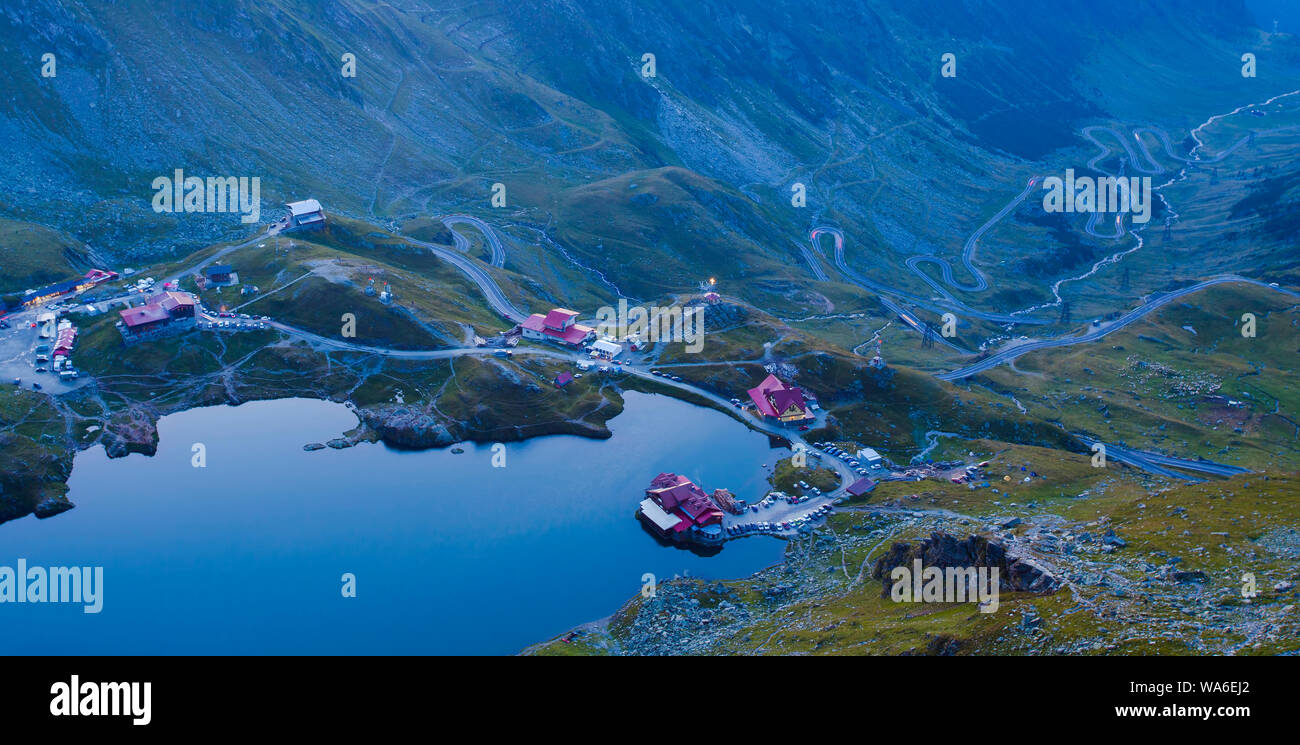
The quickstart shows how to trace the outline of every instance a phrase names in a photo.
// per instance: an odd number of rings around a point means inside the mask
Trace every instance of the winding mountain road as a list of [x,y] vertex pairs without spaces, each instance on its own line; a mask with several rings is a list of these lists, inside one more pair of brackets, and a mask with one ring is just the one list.
[[[915,305],[940,314],[950,310],[960,311],[964,316],[1001,323],[1030,324],[1045,324],[1045,321],[1004,314],[983,312],[970,307],[952,297],[949,293],[943,292],[947,300],[942,304],[867,278],[848,266],[844,251],[844,235],[837,227],[819,226],[810,231],[809,240],[812,250],[803,252],[805,258],[814,274],[824,276],[815,255],[819,248],[819,238],[823,235],[833,236],[834,264],[841,274],[853,283],[878,295],[888,295],[905,300]],[[980,236],[987,229],[987,225],[979,231]],[[968,246],[973,246],[973,242],[968,240]],[[1003,215],[1010,211],[1004,208]]]
[[479,218],[469,215],[458,214],[444,217],[440,220],[452,233],[456,249],[466,254],[469,249],[469,239],[454,229],[456,225],[469,225],[479,230],[484,237],[490,249],[490,264],[495,267],[504,267],[506,258],[506,252],[500,238],[492,227]]
[[1112,322],[1080,336],[1032,341],[999,351],[971,365],[950,372],[938,374],[937,378],[950,382],[972,376],[1013,360],[1031,351],[1096,341],[1131,324],[1164,305],[1211,286],[1230,283],[1242,283],[1270,289],[1300,299],[1300,293],[1284,288],[1276,288],[1263,282],[1233,275],[1228,275],[1205,280],[1151,299]]
[[1025,189],[974,232],[964,244],[961,259],[963,266],[975,280],[974,284],[968,285],[962,284],[954,279],[952,265],[944,258],[931,254],[909,257],[904,263],[926,283],[949,299],[955,300],[947,289],[941,286],[919,268],[922,263],[930,263],[939,266],[944,282],[949,286],[965,292],[980,292],[989,288],[986,277],[973,263],[974,254],[983,235],[1018,207],[1028,196],[1041,180],[1037,175],[1028,180]]
[[[506,296],[495,279],[490,275],[484,267],[458,250],[408,237],[402,237],[405,241],[422,248],[456,267],[478,286],[488,303],[497,314],[515,323],[523,322],[529,315],[517,308]],[[496,236],[490,230],[484,235]]]

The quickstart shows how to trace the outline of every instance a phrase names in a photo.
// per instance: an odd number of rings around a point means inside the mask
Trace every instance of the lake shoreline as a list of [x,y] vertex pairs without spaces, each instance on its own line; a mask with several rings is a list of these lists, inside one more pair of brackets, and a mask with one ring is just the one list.
[[[302,444],[356,427],[357,412],[336,403],[301,397],[197,408],[161,419],[157,451],[150,457],[112,459],[100,448],[79,453],[69,492],[82,505],[57,522],[18,521],[2,529],[16,554],[47,565],[104,565],[108,588],[102,632],[58,611],[31,609],[0,622],[0,648],[22,653],[40,652],[56,637],[71,645],[57,653],[103,652],[248,654],[435,653],[511,654],[615,608],[639,588],[643,575],[742,578],[780,561],[784,542],[742,541],[709,558],[659,544],[646,534],[633,512],[649,477],[673,469],[752,497],[765,493],[767,470],[759,467],[777,457],[764,436],[675,398],[629,391],[607,438],[538,436],[496,447],[485,442],[421,451],[385,447],[356,447],[304,453]],[[339,596],[339,577],[346,572],[358,578],[358,602]],[[205,444],[206,466],[192,466],[192,443]]]

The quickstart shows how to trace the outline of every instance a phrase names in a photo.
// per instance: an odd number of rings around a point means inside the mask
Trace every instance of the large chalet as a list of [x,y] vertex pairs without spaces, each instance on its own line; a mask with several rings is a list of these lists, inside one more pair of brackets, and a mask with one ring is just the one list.
[[782,422],[796,422],[815,418],[800,388],[783,382],[774,375],[769,375],[759,386],[748,390],[748,394],[753,402],[759,414],[765,417],[777,419]]
[[693,541],[711,542],[721,540],[723,536],[721,527],[723,512],[702,489],[683,476],[671,473],[660,473],[651,483],[637,513],[640,518],[656,533],[666,539],[682,542]]
[[520,325],[523,338],[532,340],[557,342],[572,347],[578,347],[595,336],[595,329],[576,323],[578,312],[558,307],[545,315],[533,314]]
[[119,312],[121,319],[117,325],[125,341],[131,343],[177,333],[193,327],[196,321],[197,299],[193,294],[184,292],[165,292],[150,297],[145,305],[129,308]]

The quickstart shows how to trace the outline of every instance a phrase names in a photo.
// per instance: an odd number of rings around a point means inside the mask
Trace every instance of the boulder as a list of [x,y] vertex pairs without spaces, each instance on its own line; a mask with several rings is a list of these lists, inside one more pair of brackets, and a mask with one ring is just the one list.
[[1028,559],[1009,554],[1003,544],[978,535],[971,535],[963,540],[942,531],[934,531],[930,537],[917,543],[895,542],[889,551],[875,562],[871,575],[873,579],[882,581],[882,597],[889,597],[893,585],[889,578],[893,569],[900,566],[913,567],[915,559],[920,559],[923,567],[956,568],[981,567],[998,568],[1000,591],[1022,591],[1038,593],[1052,593],[1062,585],[1060,580]]

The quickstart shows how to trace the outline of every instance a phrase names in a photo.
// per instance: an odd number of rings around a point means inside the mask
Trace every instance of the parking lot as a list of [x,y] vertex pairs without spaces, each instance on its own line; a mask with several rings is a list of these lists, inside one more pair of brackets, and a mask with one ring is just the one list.
[[264,329],[269,326],[270,318],[266,316],[252,316],[248,314],[238,314],[227,312],[214,312],[204,309],[197,318],[197,327],[201,329],[223,331],[242,331]]
[[804,494],[789,495],[775,490],[755,504],[746,506],[745,512],[739,515],[724,514],[723,527],[727,538],[736,538],[751,535],[779,535],[792,536],[804,529],[809,529],[832,510],[831,498],[824,495],[813,495],[811,491]]
[[[2,321],[10,328],[0,328],[0,385],[12,386],[17,379],[23,388],[33,390],[35,385],[39,385],[41,390],[54,394],[71,391],[89,382],[85,377],[62,381],[53,371],[49,362],[37,363],[37,348],[43,345],[53,345],[53,338],[41,338],[41,327],[32,327],[38,316],[47,311],[43,308],[36,311],[26,311],[8,316]],[[37,372],[37,367],[44,368],[44,372]]]

